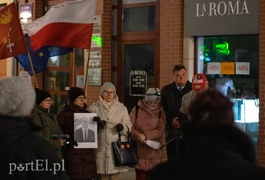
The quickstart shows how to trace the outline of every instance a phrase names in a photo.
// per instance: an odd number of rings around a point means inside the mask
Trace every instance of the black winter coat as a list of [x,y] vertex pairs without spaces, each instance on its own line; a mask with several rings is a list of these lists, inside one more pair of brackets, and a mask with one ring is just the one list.
[[[64,146],[63,149],[63,154],[65,162],[66,168],[66,170],[70,176],[72,180],[77,179],[81,180],[83,179],[96,178],[97,176],[97,169],[96,164],[95,153],[94,149],[75,149],[71,146]],[[69,134],[72,141],[74,140],[74,113],[88,113],[90,112],[86,110],[87,106],[85,104],[85,107],[80,109],[79,107],[73,104],[67,104],[62,111],[60,111],[57,115],[57,119],[60,125],[62,130],[65,134]]]
[[159,180],[163,179],[172,180],[191,180],[195,179],[212,180],[265,180],[265,169],[258,166],[255,164],[256,156],[254,147],[249,137],[236,127],[224,124],[213,124],[211,125],[204,125],[200,126],[196,125],[186,125],[182,127],[185,139],[185,153],[177,160],[164,163],[159,165],[153,169],[151,180]]
[[181,106],[182,101],[182,97],[190,91],[192,90],[192,84],[188,80],[184,88],[180,91],[177,89],[175,81],[165,86],[161,89],[161,103],[164,109],[164,111],[166,115],[167,124],[167,128],[168,130],[171,126],[173,118],[178,117],[179,115],[179,110]]
[[[1,145],[0,152],[0,175],[1,179],[6,180],[68,180],[69,177],[65,171],[63,164],[54,151],[48,142],[42,137],[36,133],[36,130],[40,130],[28,119],[20,117],[0,116],[0,141]],[[60,166],[59,171],[56,172],[53,166]]]

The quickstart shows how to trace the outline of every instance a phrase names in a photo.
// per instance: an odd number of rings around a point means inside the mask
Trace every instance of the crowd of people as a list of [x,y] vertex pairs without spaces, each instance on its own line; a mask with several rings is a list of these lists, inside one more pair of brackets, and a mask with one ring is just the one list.
[[[90,105],[86,105],[86,96],[84,90],[78,87],[71,87],[68,92],[68,99],[63,108],[57,114],[51,113],[52,96],[49,92],[33,87],[30,83],[19,77],[12,77],[0,79],[0,139],[3,145],[0,151],[2,156],[0,173],[3,179],[34,179],[109,180],[119,180],[121,172],[128,171],[129,166],[115,166],[112,145],[122,135],[122,141],[126,140],[129,131],[136,142],[138,162],[132,166],[135,170],[136,180],[185,179],[215,179],[219,180],[240,179],[265,179],[265,168],[259,167],[256,163],[255,149],[249,137],[234,125],[233,103],[223,94],[214,87],[210,87],[207,78],[204,74],[195,74],[190,82],[187,75],[187,70],[183,64],[174,65],[172,72],[173,82],[161,88],[155,87],[149,88],[143,98],[139,100],[131,112],[128,112],[127,107],[119,101],[115,85],[110,82],[105,82],[101,87],[99,94],[98,101]],[[96,115],[91,119],[87,118],[88,113]],[[89,144],[97,142],[96,147],[90,148]],[[94,125],[98,128],[96,130],[90,127]],[[75,115],[82,115],[79,120]]]

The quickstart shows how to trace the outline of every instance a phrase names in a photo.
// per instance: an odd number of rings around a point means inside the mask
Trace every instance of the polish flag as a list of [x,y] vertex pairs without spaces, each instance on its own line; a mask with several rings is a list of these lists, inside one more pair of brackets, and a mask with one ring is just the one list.
[[35,51],[39,49],[44,46],[55,46],[75,48],[90,49],[91,44],[91,40],[93,28],[93,21],[95,13],[96,0],[78,0],[74,1],[68,1],[57,5],[52,7],[44,16],[30,23],[25,26],[25,30],[30,37],[32,47]]

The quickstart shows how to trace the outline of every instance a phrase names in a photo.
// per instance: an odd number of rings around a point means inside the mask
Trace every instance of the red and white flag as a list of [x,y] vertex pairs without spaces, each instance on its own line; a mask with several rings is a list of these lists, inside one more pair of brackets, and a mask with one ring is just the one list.
[[30,37],[31,41],[31,45],[34,50],[38,50],[40,48],[44,46],[55,46],[77,48],[90,49],[91,44],[91,40],[93,28],[93,21],[95,13],[96,0],[78,0],[74,1],[68,1],[57,5],[52,7],[44,16],[26,25],[25,28],[26,31]]
[[27,47],[25,41],[24,35],[22,29],[18,16],[15,4],[13,3],[10,4],[0,11],[0,59],[4,59],[10,57],[25,53],[27,52]]

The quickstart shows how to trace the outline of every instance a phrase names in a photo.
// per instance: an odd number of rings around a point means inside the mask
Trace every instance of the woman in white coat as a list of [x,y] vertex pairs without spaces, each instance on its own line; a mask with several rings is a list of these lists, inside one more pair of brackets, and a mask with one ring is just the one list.
[[101,176],[102,180],[119,180],[119,173],[122,172],[128,171],[128,166],[115,167],[114,162],[112,147],[111,143],[118,141],[118,132],[125,135],[127,134],[127,130],[131,131],[131,123],[127,108],[120,102],[116,93],[116,88],[111,82],[107,82],[102,85],[100,93],[99,100],[95,103],[90,106],[89,109],[90,112],[97,113],[97,116],[106,121],[106,125],[103,129],[99,130],[98,137],[98,147],[96,152],[97,170]]

